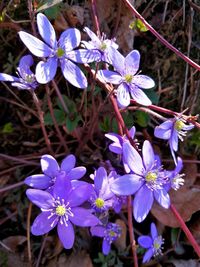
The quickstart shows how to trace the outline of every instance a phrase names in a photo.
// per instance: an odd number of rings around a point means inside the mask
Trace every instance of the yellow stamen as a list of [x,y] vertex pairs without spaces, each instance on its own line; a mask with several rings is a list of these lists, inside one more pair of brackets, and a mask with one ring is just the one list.
[[177,131],[181,131],[184,127],[185,125],[183,121],[179,120],[178,119],[175,123],[175,126],[174,126]]
[[65,53],[65,51],[61,48],[60,47],[58,48],[56,53],[58,57],[62,57]]
[[145,178],[147,182],[154,182],[157,178],[157,174],[153,172],[148,172]]
[[124,78],[126,79],[124,80],[128,83],[131,83],[133,78],[133,75],[129,74],[126,74]]
[[104,200],[100,198],[97,198],[95,201],[95,203],[96,207],[101,208],[104,206]]
[[56,207],[56,213],[58,216],[62,216],[65,215],[66,211],[66,208],[64,206],[60,205]]

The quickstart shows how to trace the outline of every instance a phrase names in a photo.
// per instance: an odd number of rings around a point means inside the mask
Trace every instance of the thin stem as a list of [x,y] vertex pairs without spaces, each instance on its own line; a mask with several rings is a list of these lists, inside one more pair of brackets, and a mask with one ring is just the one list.
[[69,111],[63,98],[61,93],[60,92],[60,91],[55,81],[53,80],[52,79],[52,84],[56,92],[59,99],[64,110],[66,114],[69,114]]
[[33,90],[32,92],[33,100],[37,109],[40,122],[41,127],[45,141],[45,142],[50,153],[53,155],[54,153],[52,149],[50,141],[48,137],[44,123],[44,119],[43,112],[41,108],[39,100],[37,96]]
[[97,13],[96,6],[96,2],[95,0],[91,0],[92,12],[94,19],[95,29],[96,27],[95,31],[96,29],[97,36],[101,37],[100,36],[100,29]]
[[125,3],[136,17],[140,19],[142,22],[153,35],[156,36],[157,39],[168,48],[174,52],[177,56],[181,58],[186,62],[196,69],[200,71],[200,65],[199,65],[193,61],[188,57],[186,56],[172,45],[164,38],[143,18],[141,14],[137,12],[137,11],[131,4],[128,0],[123,0]]
[[0,194],[6,191],[17,188],[18,187],[24,185],[24,181],[23,181],[16,183],[8,186],[0,189]]
[[200,257],[200,248],[197,242],[196,241],[188,228],[180,215],[173,204],[171,204],[170,208],[180,225],[182,230],[183,230],[188,239],[190,243],[193,247],[198,256]]
[[42,258],[42,253],[44,249],[45,244],[47,239],[48,234],[47,233],[44,237],[40,250],[38,257],[37,264],[36,262],[36,267],[39,267],[40,266],[41,256]]
[[29,203],[27,218],[27,242],[28,256],[29,264],[31,265],[32,258],[31,254],[31,250],[30,237],[30,223],[31,217],[32,207],[32,203]]

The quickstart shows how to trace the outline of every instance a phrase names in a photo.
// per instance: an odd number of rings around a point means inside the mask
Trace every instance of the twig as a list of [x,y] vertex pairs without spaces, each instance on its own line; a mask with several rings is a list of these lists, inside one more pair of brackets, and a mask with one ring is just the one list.
[[29,264],[31,265],[32,258],[31,254],[31,250],[30,237],[30,223],[31,217],[32,207],[32,203],[29,203],[27,218],[27,242],[28,256]]
[[0,189],[0,194],[6,191],[17,188],[18,187],[24,185],[24,181],[23,181],[16,183],[12,185],[10,185],[6,187]]
[[69,113],[68,107],[67,107],[65,102],[63,98],[57,85],[55,81],[53,80],[52,79],[52,84],[56,92],[59,99],[64,110],[66,114],[70,114]]
[[39,252],[38,259],[36,265],[36,267],[39,267],[42,255],[42,253],[44,249],[45,244],[47,239],[48,234],[47,233],[44,237],[41,247]]
[[161,35],[142,17],[140,13],[137,12],[137,11],[131,4],[128,0],[123,0],[125,3],[137,18],[139,18],[151,33],[156,36],[157,39],[168,48],[173,51],[176,55],[183,59],[183,60],[192,66],[200,71],[200,65],[199,65],[186,56],[172,45]]
[[97,14],[96,6],[96,2],[95,0],[91,0],[92,12],[94,19],[95,29],[98,37],[99,36],[100,38],[101,33],[100,31],[99,22]]

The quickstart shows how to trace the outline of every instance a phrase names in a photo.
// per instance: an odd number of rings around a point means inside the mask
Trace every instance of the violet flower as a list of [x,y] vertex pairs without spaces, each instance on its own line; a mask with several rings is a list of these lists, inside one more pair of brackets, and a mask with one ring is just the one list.
[[70,83],[76,87],[81,88],[87,88],[87,80],[85,76],[78,66],[75,65],[70,59],[70,52],[80,44],[81,38],[80,30],[73,28],[68,29],[62,33],[58,41],[56,40],[56,36],[55,31],[53,27],[45,15],[40,12],[37,16],[37,24],[40,35],[43,38],[44,42],[35,37],[30,34],[23,31],[19,31],[19,35],[22,41],[33,54],[38,57],[46,58],[46,61],[41,61],[37,64],[36,69],[36,79],[39,83],[43,84],[47,83],[53,79],[56,73],[57,67],[60,66],[63,74],[66,80]]
[[194,128],[194,124],[193,126],[192,124],[186,125],[186,121],[182,118],[175,117],[175,118],[167,120],[158,126],[155,127],[154,134],[157,137],[165,140],[169,140],[169,144],[172,156],[176,164],[176,160],[175,153],[173,152],[177,152],[178,148],[178,140],[179,138],[182,142],[183,141],[183,137],[186,136],[187,131],[188,131]]
[[82,178],[86,172],[86,168],[81,166],[79,167],[75,167],[76,161],[76,160],[75,156],[71,154],[66,157],[65,158],[62,162],[60,168],[55,158],[50,155],[47,154],[42,156],[40,161],[43,174],[39,174],[33,175],[30,176],[25,179],[24,183],[32,187],[39,189],[46,189],[54,185],[55,182],[58,175],[61,174],[65,175],[68,179],[72,180],[76,180]]
[[30,67],[34,64],[33,59],[31,55],[24,55],[20,60],[19,65],[17,69],[17,73],[19,77],[12,76],[4,73],[0,73],[0,81],[12,82],[11,83],[11,85],[18,88],[18,89],[25,90],[25,89],[30,90],[34,90],[37,86],[38,88],[38,84],[36,81],[34,73],[30,70]]
[[159,255],[160,254],[162,254],[162,246],[164,243],[162,236],[158,236],[158,233],[156,227],[154,223],[151,223],[151,236],[144,235],[139,237],[138,240],[139,245],[147,250],[144,255],[143,259],[143,263],[150,261],[151,258]]
[[90,228],[90,229],[92,236],[94,236],[103,237],[102,248],[102,250],[103,254],[108,255],[110,251],[111,247],[111,244],[120,237],[121,233],[121,228],[118,224],[112,223],[108,223],[106,226],[100,225],[95,226]]
[[92,186],[90,184],[86,184],[72,189],[70,180],[66,176],[61,173],[57,178],[55,184],[53,188],[53,193],[51,194],[45,191],[36,189],[28,189],[26,192],[27,196],[30,200],[32,202],[40,208],[41,208],[42,213],[36,217],[31,228],[32,234],[37,235],[42,235],[47,233],[51,230],[56,226],[59,238],[65,248],[69,250],[73,246],[75,237],[73,225],[84,227],[94,226],[99,223],[99,219],[90,213],[92,212],[84,208],[80,207],[90,196],[92,190]]
[[141,75],[137,73],[139,69],[140,57],[140,53],[136,50],[134,50],[128,54],[125,58],[114,48],[110,47],[109,51],[111,60],[113,66],[116,71],[104,70],[99,70],[98,73],[101,78],[105,82],[113,84],[118,85],[117,90],[117,100],[120,107],[127,107],[130,103],[130,94],[135,101],[140,104],[147,106],[151,104],[151,101],[141,89],[148,89],[154,87],[155,85],[154,81],[149,77],[145,75]]
[[[130,167],[129,169],[127,162],[126,164],[125,157],[123,155],[123,144],[128,141],[128,139],[126,135],[122,136],[118,134],[114,133],[109,133],[105,134],[105,136],[112,141],[114,142],[109,145],[109,150],[116,154],[122,155],[122,158],[125,171],[128,173],[130,172]],[[135,135],[136,130],[134,126],[129,130],[129,131],[130,136],[133,140]]]
[[165,208],[169,208],[170,204],[170,198],[164,186],[170,179],[166,177],[166,173],[162,170],[162,166],[157,163],[156,158],[154,154],[153,149],[149,141],[146,140],[143,145],[142,152],[143,159],[140,155],[131,145],[129,142],[124,143],[123,150],[124,156],[128,165],[132,172],[131,174],[127,174],[116,179],[111,185],[111,189],[113,193],[122,196],[126,196],[136,194],[133,203],[133,211],[134,217],[137,222],[141,222],[145,219],[149,212],[153,204],[154,197],[160,205]]

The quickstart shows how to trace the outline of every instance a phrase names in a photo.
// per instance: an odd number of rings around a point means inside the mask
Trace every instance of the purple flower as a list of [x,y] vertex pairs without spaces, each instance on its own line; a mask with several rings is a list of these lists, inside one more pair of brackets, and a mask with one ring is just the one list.
[[164,240],[163,240],[162,236],[158,236],[158,233],[156,227],[154,223],[151,223],[151,236],[144,235],[139,237],[138,240],[139,245],[147,250],[143,258],[143,263],[147,262],[153,257],[151,256],[156,256],[162,253],[162,245],[164,244]]
[[[125,171],[128,173],[130,172],[130,170],[126,162],[125,161],[125,157],[123,155],[123,144],[128,141],[128,137],[127,139],[126,135],[122,136],[118,135],[120,134],[113,133],[109,133],[104,135],[106,136],[106,137],[112,141],[114,142],[109,145],[110,152],[111,151],[116,154],[122,155],[123,159],[123,163]],[[134,126],[129,130],[129,133],[131,138],[134,139],[135,134],[136,130]]]
[[121,234],[121,227],[117,224],[113,223],[109,223],[105,226],[99,225],[93,227],[92,226],[90,230],[93,237],[94,236],[103,237],[102,250],[103,254],[108,255],[110,251],[111,247],[111,245]]
[[183,137],[186,136],[187,131],[188,131],[194,128],[194,125],[190,124],[188,125],[184,124],[187,122],[182,118],[179,118],[175,117],[175,118],[167,120],[158,126],[155,127],[154,134],[157,137],[165,140],[169,140],[169,144],[172,156],[176,164],[176,160],[175,153],[173,152],[177,152],[178,148],[178,140],[179,138],[182,142],[183,141]]
[[20,77],[17,77],[2,73],[0,73],[0,81],[6,81],[11,82],[11,85],[20,89],[24,90],[25,89],[30,90],[34,90],[37,86],[38,88],[38,84],[36,81],[34,73],[30,70],[30,67],[34,64],[33,59],[31,55],[25,55],[27,56],[23,56],[20,60],[19,65],[17,69],[18,75]]
[[115,84],[118,85],[117,90],[117,100],[120,107],[127,107],[130,103],[130,93],[134,100],[140,104],[149,106],[151,102],[144,92],[139,88],[148,89],[154,87],[155,85],[154,81],[149,77],[145,75],[141,75],[137,73],[139,69],[140,57],[140,53],[136,50],[134,50],[128,54],[125,58],[114,48],[110,47],[109,52],[110,50],[110,56],[112,64],[116,71],[104,70],[99,70],[98,73],[104,82]]
[[36,78],[39,83],[43,84],[47,83],[53,79],[56,73],[57,67],[59,65],[66,80],[76,87],[81,88],[87,88],[87,80],[85,76],[78,66],[75,65],[70,59],[70,52],[80,44],[81,36],[79,29],[72,28],[68,29],[62,33],[58,41],[56,40],[56,36],[55,31],[53,27],[45,15],[40,12],[37,16],[37,22],[38,30],[44,42],[33,36],[20,30],[19,35],[22,41],[33,54],[38,57],[46,58],[46,61],[41,61],[37,64],[36,69]]
[[156,161],[156,157],[154,154],[153,149],[149,141],[146,140],[143,145],[142,151],[143,159],[141,157],[139,153],[133,148],[129,142],[124,143],[123,147],[123,151],[125,159],[132,173],[120,177],[113,181],[111,188],[112,192],[118,195],[129,195],[136,194],[133,203],[133,211],[134,217],[136,221],[141,222],[145,219],[149,212],[153,204],[154,197],[160,205],[165,208],[169,208],[170,203],[170,199],[168,194],[164,186],[170,180],[166,175],[165,171],[162,170],[162,166]]
[[92,55],[93,53],[95,61],[104,61],[110,63],[111,63],[110,56],[110,47],[117,49],[118,47],[118,45],[116,44],[114,39],[106,39],[106,36],[103,34],[101,38],[100,38],[93,32],[87,27],[84,28],[84,29],[86,33],[87,33],[91,40],[92,41],[86,42],[88,41],[81,41],[91,54]]
[[62,162],[60,168],[55,158],[50,155],[46,154],[41,157],[41,168],[44,174],[40,174],[32,175],[26,178],[24,182],[28,185],[35,188],[40,189],[46,189],[54,185],[56,179],[59,174],[65,175],[69,180],[76,180],[82,178],[86,172],[86,168],[81,166],[82,167],[75,167],[76,161],[76,160],[75,156],[71,154],[66,157]]
[[92,190],[92,186],[90,184],[86,184],[72,189],[70,180],[66,176],[61,173],[57,178],[55,184],[53,188],[53,193],[51,194],[45,191],[36,189],[28,189],[26,192],[27,196],[30,200],[32,202],[40,208],[41,208],[42,213],[36,217],[31,228],[32,234],[37,235],[42,235],[52,230],[56,225],[59,238],[66,249],[69,249],[73,247],[75,237],[73,225],[84,227],[93,226],[97,225],[99,221],[90,211],[84,208],[80,207],[90,196]]

